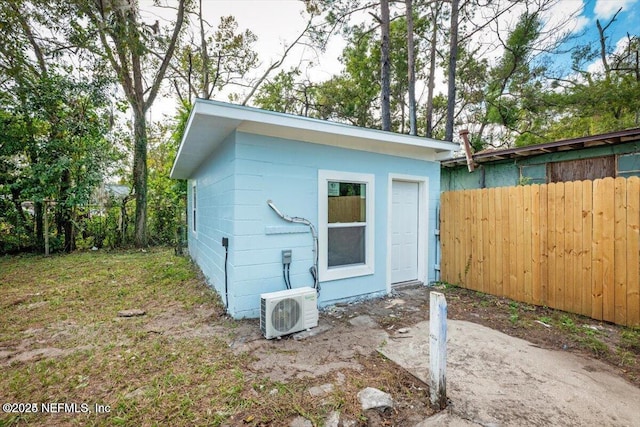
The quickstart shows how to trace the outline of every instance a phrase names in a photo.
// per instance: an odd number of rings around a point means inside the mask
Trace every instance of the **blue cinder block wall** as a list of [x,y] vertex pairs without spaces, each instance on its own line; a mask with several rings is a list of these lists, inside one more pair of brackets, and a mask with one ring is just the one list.
[[[221,243],[223,237],[233,236],[233,220],[235,176],[235,135],[232,134],[223,142],[207,161],[193,174],[193,178],[188,180],[187,208],[188,226],[188,245],[190,256],[200,267],[208,281],[225,300],[224,275],[225,250]],[[193,190],[196,186],[196,230],[193,226]],[[228,273],[229,277],[233,277],[232,264]]]
[[266,203],[270,198],[282,213],[291,216],[304,217],[318,227],[318,169],[373,174],[375,178],[375,274],[320,283],[319,302],[321,306],[366,295],[381,295],[387,293],[387,253],[388,179],[390,173],[429,177],[427,273],[429,282],[435,280],[435,247],[436,209],[440,192],[440,167],[438,163],[263,136],[234,131],[214,154],[202,164],[189,182],[189,211],[191,215],[192,183],[196,185],[198,213],[196,233],[190,223],[189,250],[212,286],[224,297],[224,249],[221,244],[222,237],[229,237],[228,282],[229,313],[236,318],[259,316],[260,308],[259,294],[286,289],[282,275],[281,250],[291,249],[293,254],[290,276],[293,287],[312,286],[314,282],[308,268],[313,265],[313,241],[308,227],[301,224],[292,224],[280,219]]

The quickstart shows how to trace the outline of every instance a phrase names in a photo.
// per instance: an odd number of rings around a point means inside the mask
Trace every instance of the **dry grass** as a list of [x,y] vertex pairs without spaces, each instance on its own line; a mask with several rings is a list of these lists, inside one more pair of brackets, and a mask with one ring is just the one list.
[[[184,425],[219,423],[236,403],[230,390],[244,386],[241,373],[244,360],[230,354],[225,342],[216,336],[179,339],[149,330],[146,324],[168,306],[191,310],[207,307],[214,313],[223,312],[214,294],[204,286],[187,259],[172,256],[169,251],[104,253],[83,253],[48,258],[28,256],[0,260],[0,301],[3,311],[0,345],[4,351],[18,351],[18,355],[5,364],[0,385],[2,402],[69,402],[108,405],[111,410],[106,414],[66,414],[10,415],[2,424],[36,423],[66,425],[146,425],[161,424]],[[117,318],[117,311],[133,307],[145,309],[147,316],[129,319]],[[50,349],[42,356],[28,357],[35,349]]]
[[[52,402],[88,404],[92,413],[24,414],[0,413],[0,426],[27,425],[119,425],[134,426],[166,425],[179,426],[204,425],[286,425],[291,418],[301,415],[320,426],[331,411],[338,410],[346,417],[363,423],[366,419],[355,396],[362,387],[371,386],[393,392],[401,405],[414,406],[418,400],[426,401],[427,389],[417,380],[377,354],[362,357],[359,361],[364,370],[346,370],[341,384],[326,395],[314,397],[307,391],[312,386],[336,382],[335,375],[310,379],[297,379],[284,383],[266,379],[250,369],[251,355],[234,354],[227,344],[237,323],[225,317],[218,298],[205,284],[187,258],[173,256],[171,249],[145,252],[81,253],[53,257],[29,256],[0,258],[0,403],[15,402],[47,403]],[[146,311],[146,316],[126,319],[118,318],[117,311],[138,307]],[[93,411],[95,404],[108,405],[110,412],[98,414]],[[395,425],[401,425],[402,412],[388,415]]]

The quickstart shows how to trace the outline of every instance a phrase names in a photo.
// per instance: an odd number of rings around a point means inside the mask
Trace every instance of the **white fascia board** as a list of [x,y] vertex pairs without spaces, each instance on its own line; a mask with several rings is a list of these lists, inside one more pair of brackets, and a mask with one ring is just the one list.
[[170,173],[170,178],[175,179],[184,179],[188,178],[183,171],[184,167],[183,166],[183,153],[185,149],[186,141],[187,137],[189,134],[196,111],[196,105],[191,112],[181,141]]
[[353,149],[410,158],[433,161],[439,160],[435,157],[442,152],[448,153],[458,148],[458,144],[432,139],[358,127],[334,122],[275,112],[215,101],[198,99],[195,103],[171,173],[171,178],[186,178],[199,166],[193,163],[192,157],[201,161],[208,156],[223,139],[233,130],[249,133]]
[[365,128],[329,121],[263,110],[251,107],[241,106],[213,101],[203,101],[201,112],[209,115],[242,121],[242,125],[237,130],[252,133],[260,133],[264,130],[273,127],[280,127],[293,130],[297,130],[296,134],[301,136],[308,132],[308,138],[316,139],[323,135],[329,135],[366,140],[370,142],[374,141],[397,144],[401,146],[413,146],[423,148],[428,148],[438,151],[450,151],[459,148],[458,144],[432,139]]
[[239,125],[242,121],[219,117],[211,116],[202,111],[203,104],[196,102],[194,106],[190,117],[173,166],[170,177],[176,179],[185,179],[189,178],[202,162],[208,158],[211,154]]

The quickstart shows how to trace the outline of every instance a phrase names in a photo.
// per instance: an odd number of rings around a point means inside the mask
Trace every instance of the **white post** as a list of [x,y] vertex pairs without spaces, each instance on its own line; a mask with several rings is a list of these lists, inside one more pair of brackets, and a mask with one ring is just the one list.
[[430,292],[430,346],[429,350],[430,360],[430,400],[433,408],[443,410],[446,406],[446,351],[447,329],[447,303],[444,294],[437,292]]

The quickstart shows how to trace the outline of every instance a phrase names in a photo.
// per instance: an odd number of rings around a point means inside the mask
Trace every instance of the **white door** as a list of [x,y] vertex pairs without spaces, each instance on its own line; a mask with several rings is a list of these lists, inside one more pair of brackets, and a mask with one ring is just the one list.
[[418,235],[419,213],[419,182],[393,181],[392,182],[391,243],[391,283],[394,284],[418,279]]

